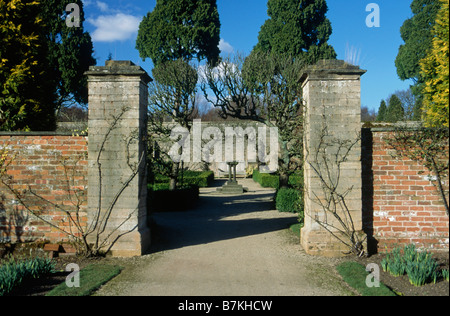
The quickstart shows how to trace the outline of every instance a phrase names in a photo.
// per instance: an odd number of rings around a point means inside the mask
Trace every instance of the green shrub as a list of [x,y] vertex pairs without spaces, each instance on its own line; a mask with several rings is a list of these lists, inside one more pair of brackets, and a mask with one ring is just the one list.
[[273,188],[278,189],[279,185],[279,176],[274,174],[261,173],[259,170],[254,170],[252,177],[254,181],[258,183],[263,187],[269,187]]
[[[252,177],[254,181],[258,183],[263,187],[268,187],[276,189],[280,188],[279,187],[279,176],[278,174],[274,174],[262,173],[258,170],[254,170],[253,172],[253,176]],[[298,172],[289,176],[288,184],[292,187],[295,188],[299,189],[303,187],[303,177],[302,172]]]
[[271,174],[263,173],[257,170],[254,170],[252,178],[253,176],[254,181],[258,182],[262,187],[269,187],[277,189],[279,186],[279,176],[275,174]]
[[182,177],[179,178],[180,182],[184,185],[194,185],[200,187],[206,187],[211,186],[214,180],[214,175],[213,171],[195,172],[197,171],[185,171]]
[[53,260],[46,258],[39,258],[29,259],[22,261],[16,261],[12,256],[8,262],[0,266],[0,296],[4,296],[10,293],[25,280],[33,278],[38,278],[43,275],[53,272],[55,264]]
[[169,190],[169,183],[156,183],[152,184],[149,184],[148,187],[150,190],[155,191],[165,190]]
[[304,179],[303,176],[303,171],[296,173],[289,176],[289,180],[288,182],[290,186],[297,189],[302,190],[303,186]]
[[[191,186],[206,187],[211,186],[214,180],[214,171],[192,171],[188,170],[180,174],[178,178],[179,186],[183,187],[184,186]],[[154,181],[153,186],[158,190],[164,190],[166,185],[168,187],[170,181],[169,177],[158,174],[154,175]]]
[[298,190],[290,188],[282,188],[277,191],[275,202],[276,200],[276,209],[281,212],[285,212],[298,213],[301,211],[300,205],[302,205],[300,197]]

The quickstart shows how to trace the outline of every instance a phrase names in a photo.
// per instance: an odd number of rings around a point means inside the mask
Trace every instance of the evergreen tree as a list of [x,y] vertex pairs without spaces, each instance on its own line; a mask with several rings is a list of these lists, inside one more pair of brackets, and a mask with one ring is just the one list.
[[[218,63],[220,51],[219,47],[220,35],[220,23],[216,0],[157,0],[155,8],[142,21],[139,28],[136,46],[142,59],[151,58],[154,64],[153,75],[155,79],[150,88],[150,98],[151,102],[149,106],[151,115],[150,120],[157,119],[162,115],[169,115],[173,121],[178,123],[185,127],[189,128],[188,122],[192,114],[195,101],[196,86],[198,79],[197,71],[188,63],[193,59],[201,60],[206,59],[209,65],[214,66]],[[176,190],[180,162],[173,162],[170,175],[170,190]]]
[[[0,116],[1,130],[54,130],[56,126],[55,113],[62,105],[68,102],[87,103],[87,84],[84,73],[95,61],[92,56],[92,44],[89,34],[84,32],[82,27],[83,13],[81,1],[57,0],[59,1],[41,0],[40,2],[28,0],[14,0],[10,1],[0,0],[0,32],[2,36],[0,40]],[[77,2],[80,8],[80,27],[68,28],[65,22],[66,14],[65,8],[67,4]]]
[[[88,103],[87,79],[84,73],[88,70],[89,66],[95,65],[96,61],[93,57],[93,44],[89,33],[84,31],[83,25],[84,21],[83,1],[79,0],[40,0],[40,13],[43,20],[46,21],[45,26],[42,30],[42,35],[47,41],[48,48],[47,61],[46,80],[53,81],[54,88],[56,93],[55,105],[58,110],[63,106],[75,103],[84,104]],[[68,27],[66,24],[67,13],[65,10],[69,3],[76,3],[80,9],[79,26],[75,27]]]
[[275,55],[283,55],[301,59],[308,64],[314,64],[320,59],[336,59],[336,54],[333,48],[327,42],[332,32],[331,22],[326,18],[328,7],[325,0],[268,0],[268,11],[269,19],[262,25],[254,51],[259,52],[271,53]]
[[378,122],[382,122],[386,120],[386,118],[387,108],[386,103],[383,99],[380,104],[380,105],[377,116],[376,121]]
[[264,118],[269,125],[273,119],[280,132],[279,137],[280,150],[279,171],[280,187],[288,186],[288,178],[295,168],[293,161],[301,161],[302,146],[301,137],[294,135],[293,131],[298,131],[302,121],[302,111],[301,102],[297,102],[301,95],[299,72],[301,68],[310,64],[314,64],[321,59],[336,59],[336,52],[327,42],[332,32],[331,23],[326,17],[328,7],[325,0],[268,0],[268,13],[269,19],[262,25],[258,38],[258,42],[244,62],[242,73],[243,80],[253,93],[259,94],[264,101],[264,105],[260,110],[246,108],[245,113]]
[[415,121],[421,121],[422,119],[422,112],[423,114],[422,105],[422,101],[419,97],[418,99],[416,99],[415,105],[413,109],[413,113],[412,120]]
[[399,121],[403,121],[404,119],[404,110],[401,101],[394,93],[389,100],[389,104],[387,110],[385,118],[385,121],[394,123]]
[[166,61],[181,59],[189,61],[195,58],[199,60],[206,59],[210,64],[215,65],[218,60],[220,52],[218,47],[220,39],[220,23],[216,0],[157,0],[154,10],[146,15],[140,25],[136,45],[142,59],[151,58],[155,66]]
[[401,36],[405,43],[399,47],[399,51],[395,61],[398,75],[401,80],[405,80],[412,79],[415,84],[411,87],[413,92],[417,97],[421,97],[423,80],[420,67],[420,61],[427,56],[427,52],[432,48],[432,32],[440,5],[438,0],[413,0],[410,6],[413,14],[411,18],[405,21],[400,30]]
[[38,3],[34,1],[22,0],[8,1],[0,0],[0,58],[0,130],[29,130],[50,129],[55,127],[54,116],[53,91],[50,84],[45,78],[47,47],[45,40],[40,33],[44,22],[39,15]]
[[424,116],[426,125],[433,127],[449,127],[449,0],[440,0],[442,6],[439,11],[433,32],[433,43],[432,48],[426,58],[421,61],[422,70],[421,74],[425,81],[423,93],[424,95]]

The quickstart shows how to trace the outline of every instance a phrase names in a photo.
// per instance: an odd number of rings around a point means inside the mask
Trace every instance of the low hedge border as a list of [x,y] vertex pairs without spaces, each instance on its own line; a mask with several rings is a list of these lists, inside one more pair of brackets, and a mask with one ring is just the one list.
[[275,199],[275,205],[277,210],[281,212],[300,213],[303,209],[303,201],[299,192],[297,189],[289,188],[282,188],[277,191]]
[[[212,185],[214,181],[214,171],[184,171],[182,175],[180,175],[178,180],[181,182],[181,186],[190,186],[207,187]],[[168,177],[160,175],[156,175],[154,180],[154,184],[155,188],[164,187],[161,185],[168,185],[170,180]]]
[[[263,187],[268,187],[276,189],[279,189],[279,176],[276,174],[261,173],[258,169],[253,171],[253,175],[252,177],[254,181],[258,183]],[[301,188],[303,185],[303,178],[301,174],[293,174],[289,176],[289,185],[295,188]]]

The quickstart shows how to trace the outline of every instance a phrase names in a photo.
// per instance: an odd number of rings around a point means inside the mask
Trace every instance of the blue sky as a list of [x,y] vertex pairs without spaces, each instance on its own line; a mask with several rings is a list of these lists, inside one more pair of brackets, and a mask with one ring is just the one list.
[[[395,91],[407,89],[412,82],[399,80],[396,72],[395,61],[399,46],[403,43],[400,34],[400,28],[404,21],[412,16],[410,8],[411,0],[327,0],[329,9],[328,16],[332,24],[333,30],[329,43],[335,48],[339,59],[352,59],[363,69],[367,70],[361,82],[362,105],[377,110],[381,100],[386,98]],[[141,66],[151,74],[152,64],[150,59],[142,61],[135,47],[138,26],[143,17],[155,8],[156,0],[106,0],[102,1],[92,0],[83,0],[86,20],[84,26],[86,30],[90,32],[93,39],[95,55],[98,65],[103,65],[109,54],[116,60],[130,60]],[[248,54],[256,43],[260,28],[267,18],[267,0],[217,0],[221,23],[221,40],[220,47],[223,53],[239,52]],[[365,20],[372,12],[365,9],[371,2],[379,6],[380,27],[368,27]]]

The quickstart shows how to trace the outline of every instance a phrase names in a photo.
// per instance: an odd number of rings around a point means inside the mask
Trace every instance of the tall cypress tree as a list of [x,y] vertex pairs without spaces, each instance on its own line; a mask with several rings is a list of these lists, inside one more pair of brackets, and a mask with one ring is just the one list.
[[173,61],[179,59],[189,61],[195,58],[199,60],[207,59],[208,63],[215,65],[218,60],[220,52],[218,45],[220,40],[220,23],[216,0],[157,0],[154,10],[146,15],[140,25],[136,45],[142,59],[151,58],[155,66],[166,61]]
[[404,110],[401,101],[394,93],[389,100],[389,104],[387,110],[385,118],[385,121],[394,123],[400,121],[404,120]]
[[268,0],[268,13],[269,19],[262,25],[258,38],[258,42],[245,61],[242,74],[247,85],[263,94],[265,100],[277,100],[278,103],[267,104],[267,115],[277,117],[275,125],[280,129],[279,140],[281,152],[279,162],[279,173],[280,187],[288,187],[288,177],[292,171],[293,161],[301,159],[302,145],[300,140],[293,147],[292,140],[302,138],[294,135],[289,131],[295,130],[301,122],[302,113],[301,105],[298,101],[301,95],[300,85],[297,67],[301,65],[315,64],[319,59],[336,59],[336,53],[333,47],[328,44],[328,40],[332,32],[331,22],[326,18],[328,7],[325,0]]
[[254,49],[257,52],[268,52],[278,55],[290,56],[294,58],[300,58],[308,64],[312,64],[316,62],[320,59],[336,59],[336,53],[333,47],[327,43],[332,32],[331,22],[326,17],[328,7],[325,0],[268,0],[268,14],[269,18],[262,26],[258,38],[258,42]]
[[[58,110],[64,105],[73,103],[88,104],[87,77],[83,74],[88,70],[89,66],[95,65],[96,61],[93,57],[93,46],[90,34],[84,30],[83,24],[85,19],[84,18],[83,2],[80,0],[40,0],[40,8],[41,16],[46,23],[42,31],[42,35],[46,40],[48,47],[47,61],[48,67],[46,72],[47,80],[53,81],[54,88],[56,93],[55,105]],[[66,7],[70,3],[76,3],[80,9],[79,26],[69,28],[66,24],[67,12],[65,11]]]
[[[194,105],[192,101],[196,91],[196,84],[198,80],[197,71],[188,63],[193,59],[202,60],[206,59],[209,65],[214,66],[218,63],[220,51],[219,47],[220,35],[220,23],[216,0],[157,0],[154,10],[145,16],[139,27],[136,45],[142,59],[151,58],[154,64],[153,75],[155,79],[150,90],[152,113],[164,113],[183,126],[189,128],[188,121]],[[176,190],[180,162],[173,162],[170,174],[170,190]]]
[[438,12],[440,7],[439,0],[413,0],[410,6],[413,16],[404,22],[400,29],[400,33],[404,43],[399,48],[398,54],[395,61],[398,76],[402,80],[412,80],[413,84],[411,87],[413,93],[418,99],[416,107],[420,108],[422,103],[423,77],[421,73],[420,61],[426,57],[427,53],[432,47],[432,42],[433,36],[432,32]]
[[386,118],[387,108],[386,103],[383,99],[380,104],[380,105],[376,120],[378,122],[382,122],[386,120]]

